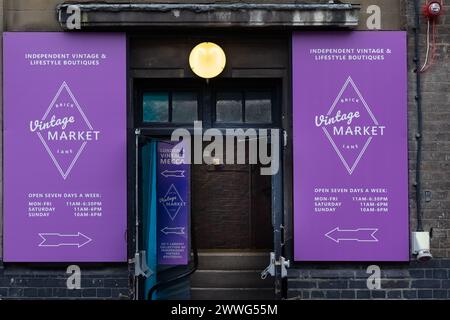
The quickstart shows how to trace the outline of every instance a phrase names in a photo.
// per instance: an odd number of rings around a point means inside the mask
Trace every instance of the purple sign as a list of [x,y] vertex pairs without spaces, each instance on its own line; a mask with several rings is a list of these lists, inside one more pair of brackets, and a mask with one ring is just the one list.
[[293,35],[293,79],[294,175],[294,248],[296,261],[407,261],[409,257],[408,177],[407,140],[407,105],[406,32],[298,32]]
[[158,142],[157,190],[158,208],[157,226],[158,224],[158,263],[162,265],[184,265],[188,264],[188,251],[189,247],[188,238],[188,224],[190,205],[190,167],[186,160],[188,153],[182,143],[178,144],[167,142]]
[[126,261],[126,219],[127,215],[126,192],[126,43],[124,34],[4,33],[4,260],[10,262],[113,262]]

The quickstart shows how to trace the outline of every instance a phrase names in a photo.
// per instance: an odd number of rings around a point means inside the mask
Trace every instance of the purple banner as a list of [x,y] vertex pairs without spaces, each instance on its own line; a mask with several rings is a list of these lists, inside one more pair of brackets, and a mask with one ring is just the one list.
[[162,265],[184,265],[188,264],[188,254],[189,250],[188,235],[188,231],[190,204],[190,167],[186,160],[188,153],[182,144],[159,142],[158,145],[157,189],[158,209],[158,263]]
[[408,261],[409,255],[407,125],[406,32],[298,32],[293,35],[293,55],[294,199],[294,250],[296,261]]
[[126,43],[124,34],[10,33],[4,34],[4,260],[10,262],[113,262],[126,261],[126,214]]

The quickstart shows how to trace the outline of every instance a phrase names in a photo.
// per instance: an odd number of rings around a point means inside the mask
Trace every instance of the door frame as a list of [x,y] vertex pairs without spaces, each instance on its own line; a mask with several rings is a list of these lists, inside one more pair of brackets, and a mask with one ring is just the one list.
[[[272,213],[274,228],[274,250],[278,256],[283,256],[288,259],[292,259],[292,172],[292,124],[291,39],[291,31],[276,31],[269,34],[251,33],[242,34],[238,31],[224,33],[218,37],[216,32],[212,39],[241,39],[250,36],[259,41],[263,41],[263,45],[267,45],[266,37],[275,37],[282,40],[284,44],[280,46],[280,52],[284,53],[286,62],[276,63],[275,67],[268,68],[266,66],[247,68],[238,61],[238,69],[228,68],[224,75],[231,80],[236,80],[240,78],[255,79],[280,79],[280,90],[279,94],[280,108],[277,112],[281,120],[275,129],[281,129],[280,170],[278,174],[272,178],[272,187],[276,186],[272,193],[278,195],[276,202],[272,201]],[[183,39],[186,43],[203,38],[199,35],[193,36],[187,32],[168,34],[170,35],[127,34],[128,58],[127,74],[128,82],[127,130],[128,134],[128,196],[129,202],[128,209],[129,213],[128,250],[130,260],[134,257],[136,236],[134,231],[135,217],[134,203],[135,193],[135,180],[134,173],[136,164],[134,151],[136,126],[135,109],[139,105],[136,101],[136,83],[137,79],[155,80],[155,76],[164,77],[169,81],[177,79],[192,79],[192,75],[188,71],[188,66],[184,67],[185,73],[170,68],[162,69],[152,69],[132,68],[130,61],[132,55],[130,51],[141,49],[130,44],[135,37],[154,39],[170,37]],[[147,135],[160,136],[168,136],[176,126],[170,127],[153,127],[142,128],[142,132]],[[281,279],[281,269],[277,267],[276,278],[276,288],[277,298],[286,297],[286,279]],[[287,132],[287,140],[283,138],[283,132]],[[278,204],[277,209],[273,211],[275,203]],[[226,127],[217,129],[224,131]],[[193,128],[188,130],[193,134]],[[143,65],[142,62],[134,65]],[[132,276],[134,270],[130,269]]]

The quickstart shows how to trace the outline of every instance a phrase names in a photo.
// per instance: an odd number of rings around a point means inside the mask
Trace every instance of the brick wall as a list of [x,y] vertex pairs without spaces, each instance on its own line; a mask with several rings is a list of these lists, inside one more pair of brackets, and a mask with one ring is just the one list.
[[[445,16],[441,17],[437,28],[438,32],[437,45],[437,60],[434,66],[422,75],[423,113],[424,128],[423,139],[422,187],[424,192],[427,191],[431,192],[431,202],[423,201],[423,220],[425,231],[432,227],[434,232],[431,244],[433,255],[437,258],[450,258],[450,95],[449,91],[450,85],[449,71],[450,21],[450,7],[446,0],[447,5],[444,12]],[[411,217],[412,229],[416,224],[415,191],[411,183],[415,181],[415,159],[416,145],[415,138],[417,117],[414,100],[415,92],[415,85],[414,76],[411,71],[409,85],[409,122],[410,178],[411,184],[410,197]],[[412,29],[413,23],[412,4],[409,4],[408,9],[410,64],[410,71],[414,68],[412,64],[414,45]],[[421,18],[421,59],[425,59],[426,25],[425,19]]]
[[381,269],[381,289],[368,290],[367,280],[370,275],[366,271],[369,264],[361,265],[313,265],[309,264],[301,268],[289,270],[288,274],[289,278],[288,283],[289,289],[287,298],[294,299],[450,299],[450,260],[437,259],[425,263],[413,262],[406,265],[388,265],[378,264]]
[[[450,32],[450,6],[446,5],[445,16],[441,17],[438,26],[437,60],[434,66],[422,76],[423,110],[424,130],[423,137],[422,192],[431,191],[431,202],[423,201],[423,222],[425,230],[434,229],[431,245],[431,251],[435,259],[426,263],[417,263],[412,256],[410,264],[378,264],[381,269],[381,290],[368,290],[366,269],[370,264],[346,264],[342,265],[328,264],[298,264],[288,272],[288,298],[295,299],[450,299],[450,101],[449,54]],[[408,1],[406,10],[408,21],[409,55],[409,148],[410,209],[411,231],[415,230],[416,224],[415,190],[414,186],[415,178],[416,138],[417,117],[415,100],[416,88],[414,69],[414,24],[413,1]],[[421,18],[421,60],[425,59],[426,21]]]
[[8,266],[0,266],[0,299],[91,299],[129,299],[132,295],[129,284],[128,270],[127,266],[113,267],[94,267],[84,268],[81,265],[81,289],[77,289],[71,290],[67,289],[67,280],[70,274],[67,274],[65,268],[46,267]]

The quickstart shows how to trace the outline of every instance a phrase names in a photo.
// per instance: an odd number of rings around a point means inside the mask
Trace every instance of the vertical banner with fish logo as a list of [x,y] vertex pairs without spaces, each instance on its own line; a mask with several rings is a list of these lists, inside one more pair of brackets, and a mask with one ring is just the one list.
[[158,142],[157,191],[158,211],[157,215],[158,235],[158,263],[162,265],[184,265],[188,264],[189,256],[189,249],[188,234],[190,207],[190,167],[188,159],[190,153],[184,141],[178,144],[171,142]]
[[126,42],[124,34],[101,33],[79,34],[30,32],[32,33],[4,33],[4,260],[10,262],[113,262],[126,261],[126,219],[127,215],[126,194]]
[[294,256],[296,261],[409,261],[408,175],[407,130],[407,57],[405,32],[298,32],[293,35],[292,51],[293,64],[294,188]]

